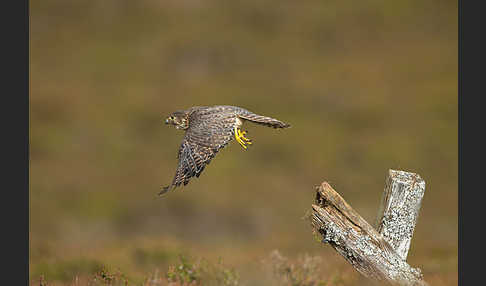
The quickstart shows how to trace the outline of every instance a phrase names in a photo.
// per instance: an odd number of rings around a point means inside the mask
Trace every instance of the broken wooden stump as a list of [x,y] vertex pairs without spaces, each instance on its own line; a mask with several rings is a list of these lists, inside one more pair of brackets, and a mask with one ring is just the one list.
[[322,242],[329,244],[350,263],[360,273],[366,277],[378,281],[394,285],[427,285],[423,278],[420,269],[411,267],[406,261],[407,254],[420,207],[420,203],[425,189],[425,183],[418,175],[406,172],[390,170],[377,221],[378,225],[377,231],[361,217],[327,182],[323,182],[317,189],[315,202],[312,206],[313,210],[311,220],[314,231],[322,236]]

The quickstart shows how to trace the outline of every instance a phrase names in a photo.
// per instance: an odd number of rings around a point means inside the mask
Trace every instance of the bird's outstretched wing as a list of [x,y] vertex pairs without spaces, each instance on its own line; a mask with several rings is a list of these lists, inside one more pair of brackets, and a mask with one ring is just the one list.
[[234,131],[238,119],[233,114],[219,113],[210,113],[200,112],[192,115],[190,120],[191,125],[187,130],[184,138],[181,144],[178,155],[179,160],[177,170],[171,185],[163,188],[159,194],[159,196],[182,184],[187,185],[192,177],[199,177],[207,164],[209,164],[219,150],[223,148],[233,139]]

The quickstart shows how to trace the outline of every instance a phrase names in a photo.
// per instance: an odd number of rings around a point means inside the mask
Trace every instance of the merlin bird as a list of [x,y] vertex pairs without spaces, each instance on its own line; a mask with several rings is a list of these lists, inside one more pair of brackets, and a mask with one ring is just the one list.
[[165,123],[174,125],[176,129],[180,129],[185,130],[185,134],[178,152],[178,166],[173,180],[170,186],[164,187],[158,195],[161,195],[177,187],[182,183],[186,186],[192,177],[199,177],[205,167],[215,156],[218,151],[226,146],[234,137],[239,144],[246,150],[253,142],[246,137],[247,131],[241,131],[241,127],[244,121],[249,121],[275,128],[283,128],[290,127],[290,125],[270,117],[255,114],[243,108],[234,106],[216,106],[210,107],[196,106],[183,111],[176,111],[166,118]]

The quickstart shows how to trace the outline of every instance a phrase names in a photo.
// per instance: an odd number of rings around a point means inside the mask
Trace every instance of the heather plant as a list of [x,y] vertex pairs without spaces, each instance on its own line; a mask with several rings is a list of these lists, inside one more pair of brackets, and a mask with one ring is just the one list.
[[222,259],[219,259],[218,263],[214,264],[204,259],[194,260],[180,255],[180,264],[170,266],[166,276],[170,286],[209,285],[235,286],[239,285],[239,274],[233,269],[228,268],[223,264]]
[[298,258],[297,262],[293,263],[287,258],[281,255],[278,250],[274,250],[270,255],[268,259],[265,260],[265,264],[269,264],[271,266],[273,275],[282,285],[297,286],[321,286],[328,285],[325,280],[322,279],[319,272],[319,265],[322,259],[318,256],[310,256],[306,254]]

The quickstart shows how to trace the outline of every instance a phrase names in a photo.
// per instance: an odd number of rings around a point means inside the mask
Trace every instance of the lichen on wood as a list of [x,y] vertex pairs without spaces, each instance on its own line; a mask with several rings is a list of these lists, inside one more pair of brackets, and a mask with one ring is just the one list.
[[403,171],[389,170],[389,174],[387,178],[377,219],[377,230],[392,246],[403,259],[406,260],[410,246],[414,230],[420,210],[422,200],[425,190],[425,181],[417,174]]
[[394,285],[427,285],[423,280],[420,269],[411,267],[394,249],[386,240],[383,236],[379,233],[370,225],[355,211],[346,202],[327,182],[323,182],[317,189],[315,204],[312,205],[313,211],[311,218],[311,222],[314,230],[322,236],[322,242],[330,245],[339,253],[360,273],[368,278]]

